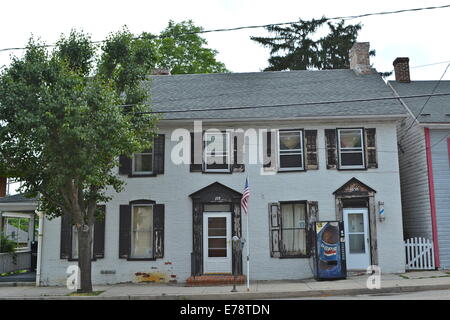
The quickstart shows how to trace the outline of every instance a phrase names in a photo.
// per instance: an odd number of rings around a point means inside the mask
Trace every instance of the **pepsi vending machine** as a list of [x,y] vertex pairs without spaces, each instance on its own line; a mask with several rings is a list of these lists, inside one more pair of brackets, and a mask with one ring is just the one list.
[[335,221],[319,221],[314,223],[313,230],[314,240],[313,238],[314,253],[313,257],[314,267],[314,276],[316,280],[342,279],[346,278],[345,240],[343,222]]

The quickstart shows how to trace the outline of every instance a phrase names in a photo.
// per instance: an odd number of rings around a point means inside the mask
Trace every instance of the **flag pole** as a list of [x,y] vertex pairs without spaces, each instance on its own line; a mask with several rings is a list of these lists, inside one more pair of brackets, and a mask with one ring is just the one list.
[[[247,237],[247,291],[250,291],[250,249],[249,232],[249,214],[248,209],[249,211],[249,207],[248,205],[247,216],[246,229]],[[248,183],[248,174],[247,176],[247,185]]]

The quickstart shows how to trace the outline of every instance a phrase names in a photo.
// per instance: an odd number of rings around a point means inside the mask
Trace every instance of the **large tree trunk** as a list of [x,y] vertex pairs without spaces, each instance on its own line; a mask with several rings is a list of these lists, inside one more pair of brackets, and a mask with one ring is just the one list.
[[78,246],[79,250],[78,257],[78,263],[80,270],[80,287],[79,292],[86,293],[91,293],[93,289],[92,288],[91,274],[92,242],[92,231],[93,225],[88,226],[83,224],[78,231]]

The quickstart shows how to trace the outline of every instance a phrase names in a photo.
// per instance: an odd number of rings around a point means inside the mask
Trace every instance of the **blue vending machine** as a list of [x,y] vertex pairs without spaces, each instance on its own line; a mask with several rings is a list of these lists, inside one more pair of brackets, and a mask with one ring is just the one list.
[[313,241],[314,252],[313,256],[314,272],[314,276],[316,280],[346,279],[345,237],[343,222],[335,221],[319,221],[314,223],[313,230]]

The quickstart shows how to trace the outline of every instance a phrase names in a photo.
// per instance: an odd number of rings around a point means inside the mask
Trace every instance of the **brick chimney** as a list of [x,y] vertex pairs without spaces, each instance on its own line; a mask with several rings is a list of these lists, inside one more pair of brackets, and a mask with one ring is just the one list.
[[410,78],[409,63],[409,58],[407,57],[399,57],[394,60],[393,64],[395,73],[395,77],[396,81],[401,82],[407,83],[411,82]]
[[0,197],[5,197],[6,195],[7,182],[7,178],[3,177],[0,177]]
[[370,65],[369,53],[370,43],[368,42],[356,42],[350,50],[349,52],[350,68],[357,74],[368,74],[372,73],[372,69]]
[[152,75],[171,75],[171,73],[169,69],[159,68],[152,70]]

